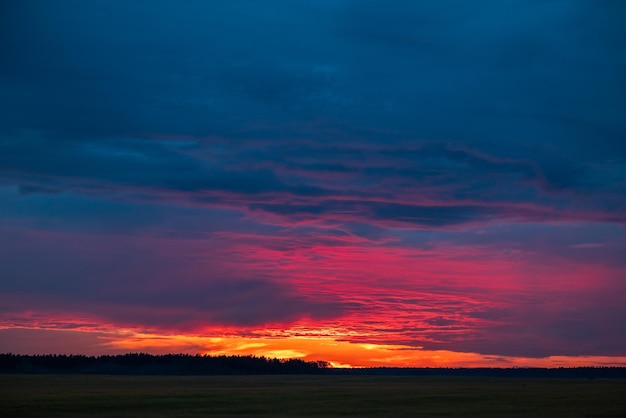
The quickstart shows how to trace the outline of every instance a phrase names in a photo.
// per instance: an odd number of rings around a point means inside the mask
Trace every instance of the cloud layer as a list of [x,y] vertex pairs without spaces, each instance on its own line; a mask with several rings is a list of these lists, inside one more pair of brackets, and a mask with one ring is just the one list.
[[613,1],[479,1],[466,4],[443,1],[400,1],[390,5],[378,1],[230,2],[226,4],[65,0],[56,2],[10,1],[2,5],[0,85],[0,316],[2,327],[118,327],[167,333],[296,334],[358,342],[521,357],[625,355],[624,310],[618,296],[625,291],[626,151],[623,117],[626,112],[626,54],[623,48],[625,7]]

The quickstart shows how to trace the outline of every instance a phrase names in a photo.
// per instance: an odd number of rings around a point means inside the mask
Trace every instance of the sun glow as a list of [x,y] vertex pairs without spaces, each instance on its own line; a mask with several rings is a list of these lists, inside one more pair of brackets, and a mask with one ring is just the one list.
[[[444,350],[429,350],[408,345],[363,343],[343,340],[337,335],[321,336],[321,330],[309,330],[310,336],[288,336],[294,330],[284,330],[283,335],[277,336],[276,330],[268,330],[264,336],[262,330],[257,330],[253,336],[233,335],[226,332],[221,335],[163,334],[128,329],[110,328],[105,331],[101,326],[98,331],[77,329],[67,330],[44,328],[0,328],[0,352],[21,351],[19,346],[7,346],[5,342],[23,340],[31,343],[40,338],[51,343],[35,354],[49,354],[52,347],[60,347],[57,354],[85,354],[72,351],[68,341],[79,338],[82,344],[89,344],[96,353],[117,354],[131,352],[144,352],[154,354],[181,353],[208,355],[248,355],[282,359],[297,358],[307,361],[325,361],[332,367],[516,367],[571,367],[594,366],[626,366],[626,357],[602,356],[554,356],[538,358],[502,356]],[[55,341],[64,343],[54,345]]]
[[538,358],[499,356],[441,350],[426,350],[422,348],[402,345],[362,343],[337,340],[333,337],[256,337],[236,336],[210,337],[183,335],[162,335],[138,333],[131,336],[111,338],[103,345],[117,351],[142,351],[154,353],[187,352],[210,355],[247,355],[262,356],[282,359],[299,358],[308,361],[326,361],[333,367],[572,367],[606,365],[611,366],[626,366],[626,357],[582,356],[554,356]]

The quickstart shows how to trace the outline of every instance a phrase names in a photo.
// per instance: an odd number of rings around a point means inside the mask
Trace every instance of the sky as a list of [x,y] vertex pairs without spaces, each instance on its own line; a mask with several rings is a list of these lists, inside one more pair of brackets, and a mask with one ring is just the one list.
[[407,1],[339,0],[201,1],[5,0],[0,7],[0,352],[101,355],[124,352],[234,354],[330,361],[333,366],[533,366],[626,365],[626,24],[626,2],[615,0],[443,0]]

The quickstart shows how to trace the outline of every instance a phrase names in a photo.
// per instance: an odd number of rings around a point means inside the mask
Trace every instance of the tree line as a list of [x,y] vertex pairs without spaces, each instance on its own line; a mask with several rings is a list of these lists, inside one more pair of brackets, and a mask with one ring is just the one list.
[[626,367],[521,368],[407,368],[391,367],[343,369],[331,367],[329,363],[322,361],[305,361],[301,359],[281,359],[244,355],[217,356],[203,355],[177,354],[154,355],[143,353],[131,353],[119,355],[88,356],[84,355],[22,355],[9,353],[0,355],[0,373],[55,373],[144,375],[245,375],[268,374],[316,374],[357,376],[361,375],[448,376],[487,377],[552,378],[609,378],[626,379]]
[[279,359],[253,356],[225,355],[216,356],[202,355],[176,354],[154,355],[143,353],[131,353],[119,355],[88,356],[84,355],[22,355],[9,353],[0,355],[0,373],[83,373],[104,374],[171,375],[221,375],[264,374],[316,374],[329,367],[328,363],[320,361],[306,361],[299,359]]

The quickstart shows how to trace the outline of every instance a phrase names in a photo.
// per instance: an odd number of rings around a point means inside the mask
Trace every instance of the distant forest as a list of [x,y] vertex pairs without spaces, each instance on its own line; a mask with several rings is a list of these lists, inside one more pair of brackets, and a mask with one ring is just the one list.
[[10,354],[0,354],[0,373],[60,374],[104,374],[127,375],[249,375],[272,374],[314,374],[359,376],[357,375],[452,376],[547,378],[609,378],[626,379],[626,367],[532,368],[395,368],[391,367],[342,369],[330,367],[329,363],[322,361],[306,361],[299,359],[280,359],[251,356],[217,356],[178,354],[155,355],[140,353],[131,353],[120,355],[89,356],[81,355],[18,355]]
[[326,362],[309,362],[298,359],[290,359],[286,360],[252,356],[216,356],[177,354],[153,355],[142,353],[130,353],[121,355],[88,356],[82,355],[28,355],[0,354],[0,373],[50,373],[111,374],[152,375],[231,375],[254,374],[315,374],[328,367]]

